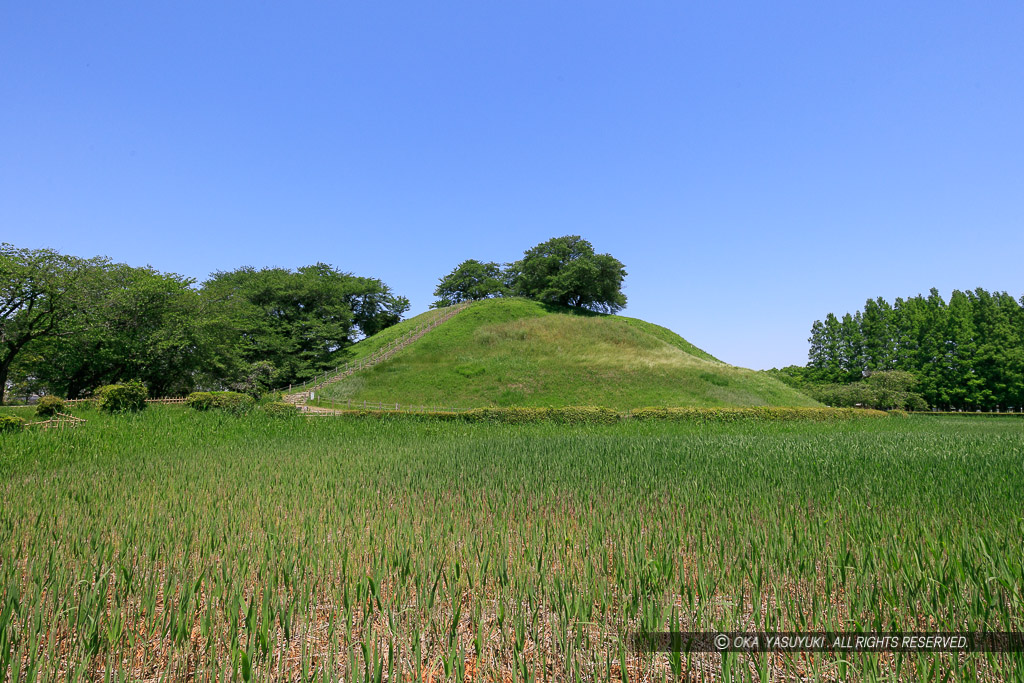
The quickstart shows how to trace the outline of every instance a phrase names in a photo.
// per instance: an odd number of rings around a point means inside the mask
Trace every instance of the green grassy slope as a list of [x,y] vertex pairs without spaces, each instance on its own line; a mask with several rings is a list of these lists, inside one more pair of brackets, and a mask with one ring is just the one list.
[[[399,402],[403,404],[439,404],[460,408],[500,405],[544,406],[597,405],[623,410],[645,406],[817,405],[813,401],[764,373],[726,365],[667,329],[632,318],[582,313],[521,299],[500,299],[477,302],[385,363],[325,389],[323,397],[338,400]],[[403,332],[400,325],[357,344],[351,352],[361,355]]]
[[35,406],[0,406],[0,416],[16,416],[30,421],[36,419]]

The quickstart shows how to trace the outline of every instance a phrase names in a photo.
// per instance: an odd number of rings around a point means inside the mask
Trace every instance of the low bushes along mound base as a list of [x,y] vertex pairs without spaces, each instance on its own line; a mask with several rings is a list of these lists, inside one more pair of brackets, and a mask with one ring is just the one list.
[[48,395],[40,398],[36,406],[35,412],[37,416],[44,417],[50,417],[57,413],[66,411],[66,405],[64,399],[56,396]]
[[19,432],[23,430],[25,425],[25,421],[23,418],[16,416],[0,416],[0,434],[11,432]]
[[134,380],[121,384],[108,385],[98,388],[95,392],[99,408],[107,412],[130,412],[142,410],[146,407],[146,400],[148,396],[148,391],[141,381]]
[[300,414],[298,408],[293,404],[282,401],[275,401],[266,403],[259,406],[261,412],[271,417],[276,417],[283,418],[296,416]]
[[255,405],[255,401],[250,395],[229,391],[216,391],[214,392],[193,392],[186,398],[186,404],[192,408],[200,411],[215,410],[220,410],[233,413],[240,413],[250,411]]
[[626,420],[706,423],[805,421],[819,422],[879,418],[889,417],[889,413],[876,410],[844,408],[765,407],[713,408],[675,407],[659,408],[643,408],[627,413],[619,413],[609,408],[583,406],[555,408],[508,407],[479,408],[461,412],[449,412],[407,413],[377,410],[363,410],[341,411],[344,415],[375,417],[421,417],[451,421],[488,422],[510,424],[525,424],[546,422],[568,424],[610,424]]

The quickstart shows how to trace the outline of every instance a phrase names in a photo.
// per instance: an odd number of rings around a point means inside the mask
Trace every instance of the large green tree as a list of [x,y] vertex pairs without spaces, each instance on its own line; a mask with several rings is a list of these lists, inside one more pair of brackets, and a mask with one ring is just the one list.
[[65,322],[64,333],[40,340],[33,345],[34,354],[28,365],[30,375],[39,379],[53,392],[74,398],[99,386],[135,379],[143,381],[153,396],[175,395],[191,390],[201,372],[203,357],[209,348],[202,333],[210,320],[200,308],[199,294],[191,287],[193,280],[171,273],[161,273],[149,267],[136,268],[121,264],[105,263],[89,270],[79,282],[78,306]]
[[67,322],[81,306],[85,288],[80,284],[90,271],[102,266],[103,259],[87,260],[65,255],[50,249],[26,249],[3,243],[0,247],[0,405],[4,401],[11,366],[30,343],[70,333]]
[[505,272],[497,262],[483,262],[473,259],[469,259],[459,264],[453,271],[441,279],[434,292],[435,296],[440,297],[431,306],[435,308],[446,307],[457,303],[507,295],[510,291]]
[[203,298],[234,333],[234,342],[220,346],[214,364],[224,384],[241,383],[253,373],[255,364],[271,362],[278,381],[284,384],[303,381],[337,363],[336,352],[399,321],[409,306],[407,298],[396,295],[380,280],[355,276],[320,263],[293,271],[279,268],[257,269],[247,268],[215,273],[202,287]]
[[613,313],[625,307],[626,297],[621,290],[626,273],[624,265],[609,254],[596,254],[590,242],[577,235],[552,238],[526,251],[522,259],[509,265],[510,280],[516,294],[548,303],[583,308],[600,312]]

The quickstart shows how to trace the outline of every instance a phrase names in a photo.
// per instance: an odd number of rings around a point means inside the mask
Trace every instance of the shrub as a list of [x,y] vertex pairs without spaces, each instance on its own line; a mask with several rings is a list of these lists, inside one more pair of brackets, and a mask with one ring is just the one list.
[[550,419],[555,422],[570,424],[612,424],[618,422],[621,418],[618,412],[608,408],[591,406],[577,406],[551,409]]
[[925,399],[918,394],[914,393],[908,393],[903,408],[909,411],[927,411],[929,407]]
[[219,410],[231,413],[237,414],[249,411],[254,407],[255,401],[250,395],[229,391],[220,391],[218,392],[194,392],[187,397],[186,404],[194,409],[202,411],[213,410]]
[[821,384],[807,385],[803,389],[808,395],[829,406],[842,407],[864,407],[882,410],[896,409],[913,410],[927,410],[928,405],[921,395],[910,390],[917,381],[911,373],[900,371],[883,371],[874,373],[865,380],[846,384]]
[[15,416],[0,416],[0,433],[8,433],[19,432],[23,430],[25,425],[25,421],[23,418]]
[[259,405],[259,410],[268,416],[278,418],[284,418],[293,417],[299,415],[299,409],[293,404],[282,401],[274,401]]
[[236,414],[247,412],[255,406],[256,402],[251,395],[227,391],[225,392],[211,392],[213,395],[213,408]]
[[568,424],[609,424],[619,421],[620,417],[616,411],[607,408],[588,406],[581,407],[544,408],[534,407],[491,407],[474,409],[461,413],[464,419],[473,422],[494,422],[508,424],[525,424],[543,422],[552,422]]
[[102,410],[109,412],[123,412],[138,411],[145,408],[148,392],[145,386],[138,380],[134,380],[121,384],[107,385],[97,389],[95,393],[98,400],[98,407]]
[[487,407],[468,410],[462,413],[463,418],[471,422],[493,422],[509,424],[525,424],[542,422],[548,419],[548,408],[522,407]]
[[258,400],[264,396],[275,384],[279,375],[278,371],[272,362],[264,360],[255,362],[248,367],[244,376],[229,386],[232,390],[249,395]]
[[56,413],[66,411],[66,406],[65,401],[61,398],[56,396],[48,395],[40,398],[36,406],[36,415],[42,417],[48,417],[52,416]]
[[209,410],[212,406],[213,401],[212,392],[198,391],[189,394],[186,398],[185,404],[194,409],[202,411]]
[[354,409],[349,411],[343,411],[343,416],[355,418],[369,418],[389,420],[415,420],[432,422],[437,421],[448,422],[464,420],[466,413],[452,412],[406,412],[372,409]]

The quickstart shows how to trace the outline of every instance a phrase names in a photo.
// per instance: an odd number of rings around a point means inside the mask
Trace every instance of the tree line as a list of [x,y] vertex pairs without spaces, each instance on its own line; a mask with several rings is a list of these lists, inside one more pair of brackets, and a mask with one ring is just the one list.
[[897,299],[891,304],[881,297],[867,300],[863,310],[838,317],[831,313],[812,325],[808,366],[783,368],[775,374],[821,399],[841,403],[843,392],[853,400],[860,395],[856,392],[879,382],[871,376],[889,372],[901,391],[914,393],[932,407],[967,410],[991,410],[1024,407],[1024,296],[1018,300],[1005,292],[989,292],[981,288],[970,291],[955,290],[947,303],[933,287],[928,295]]
[[180,395],[198,388],[226,388],[256,394],[273,387],[301,382],[337,364],[336,352],[399,321],[409,307],[409,299],[397,295],[379,279],[353,275],[322,263],[296,269],[246,267],[213,273],[203,284],[181,275],[115,263],[104,257],[80,258],[45,249],[26,249],[0,244],[0,404],[9,390],[20,396],[44,392],[76,399],[100,386],[135,379],[143,381],[152,395]]

